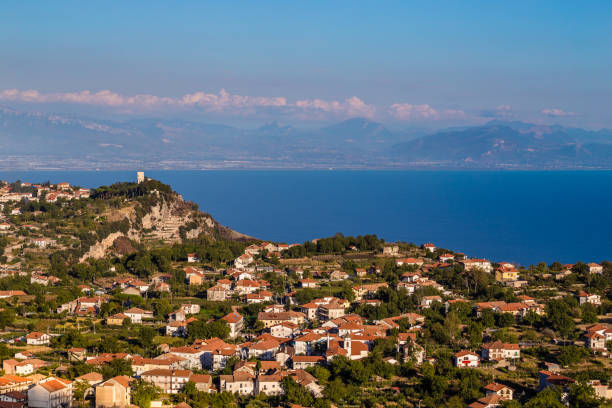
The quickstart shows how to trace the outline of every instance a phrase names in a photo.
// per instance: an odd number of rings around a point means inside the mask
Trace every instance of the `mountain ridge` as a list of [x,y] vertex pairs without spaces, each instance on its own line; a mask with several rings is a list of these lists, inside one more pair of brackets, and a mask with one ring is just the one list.
[[118,121],[78,118],[40,112],[23,112],[0,105],[0,149],[5,157],[17,157],[10,163],[18,168],[29,160],[47,165],[58,159],[66,160],[74,165],[95,168],[109,166],[109,157],[120,168],[328,168],[403,168],[426,167],[479,168],[612,168],[612,129],[589,130],[552,125],[540,125],[516,121],[493,120],[482,125],[457,127],[434,131],[419,129],[391,130],[382,123],[358,117],[318,128],[300,128],[271,121],[259,127],[247,129],[221,124],[212,124],[176,119],[141,118]]

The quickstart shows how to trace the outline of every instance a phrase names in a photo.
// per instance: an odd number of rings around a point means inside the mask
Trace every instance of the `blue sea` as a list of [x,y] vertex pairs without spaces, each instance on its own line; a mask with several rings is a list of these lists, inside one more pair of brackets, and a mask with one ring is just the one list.
[[[612,258],[612,171],[505,172],[501,171],[150,171],[145,174],[169,184],[187,200],[192,200],[221,223],[243,233],[262,239],[293,243],[329,236],[339,232],[346,235],[375,234],[389,241],[399,240],[419,244],[431,241],[441,247],[463,252],[472,257],[485,257],[492,260],[515,262],[524,265],[556,261],[564,263],[600,261]],[[94,187],[119,181],[135,181],[136,172],[110,172],[22,171],[16,172],[0,172],[0,179],[9,180],[67,182],[85,187]]]

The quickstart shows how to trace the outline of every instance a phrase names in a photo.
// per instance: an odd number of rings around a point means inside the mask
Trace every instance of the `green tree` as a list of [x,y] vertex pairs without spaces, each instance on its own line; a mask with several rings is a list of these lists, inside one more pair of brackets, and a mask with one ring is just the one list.
[[482,396],[480,390],[482,386],[478,372],[474,370],[461,370],[461,379],[459,385],[459,395],[466,401],[474,400]]
[[585,383],[576,383],[571,385],[569,389],[569,402],[571,407],[576,408],[596,408],[600,406],[600,402],[596,396],[593,387]]
[[551,388],[547,388],[539,393],[524,405],[525,408],[566,408],[560,401],[560,397],[558,393]]
[[581,319],[583,323],[596,323],[598,320],[596,307],[592,304],[590,303],[586,303],[581,306]]
[[135,380],[131,385],[131,393],[132,403],[136,405],[140,408],[150,408],[151,402],[160,396],[161,391],[158,387],[151,383],[147,382],[143,380]]
[[197,320],[188,324],[188,332],[190,340],[197,339],[207,339],[217,337],[221,339],[225,339],[229,335],[230,331],[229,325],[223,319],[218,319],[210,323],[208,323],[202,320]]
[[118,358],[113,360],[109,363],[102,366],[101,372],[105,380],[117,376],[123,375],[132,377],[133,373],[130,360]]
[[74,398],[82,402],[83,401],[85,400],[85,396],[87,391],[91,388],[91,385],[86,381],[77,381],[74,383],[73,392]]
[[294,381],[291,377],[287,376],[280,381],[284,391],[284,398],[287,402],[304,406],[311,406],[314,401],[313,397],[309,391],[303,386]]
[[571,315],[571,311],[569,305],[564,300],[558,299],[552,299],[547,306],[547,319],[554,329],[564,338],[568,337],[575,331],[575,325]]

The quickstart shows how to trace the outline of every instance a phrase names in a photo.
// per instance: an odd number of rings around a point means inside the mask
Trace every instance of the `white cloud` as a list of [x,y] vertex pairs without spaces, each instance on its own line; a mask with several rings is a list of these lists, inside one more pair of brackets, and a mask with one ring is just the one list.
[[199,109],[210,112],[222,112],[234,114],[254,114],[260,109],[281,109],[289,115],[296,115],[303,119],[318,119],[326,115],[346,117],[359,116],[373,118],[376,113],[375,107],[367,104],[356,96],[341,101],[317,99],[301,100],[291,104],[285,97],[271,97],[249,96],[232,94],[223,89],[217,93],[196,92],[177,97],[165,97],[147,94],[124,95],[107,90],[95,92],[84,90],[79,92],[63,93],[42,93],[36,90],[25,90],[12,89],[0,91],[0,100],[28,103],[63,103],[99,106],[113,108],[135,110],[152,110],[170,107]]
[[153,108],[165,106],[197,106],[205,109],[220,110],[227,108],[234,108],[282,106],[287,106],[287,98],[277,97],[254,97],[238,95],[233,95],[223,89],[217,94],[198,92],[191,94],[187,94],[179,98],[163,97],[147,94],[139,94],[132,96],[122,95],[106,89],[95,93],[88,90],[71,93],[51,93],[45,94],[35,90],[23,90],[12,89],[0,92],[0,100],[15,101],[33,103],[66,103],[129,108]]
[[373,118],[376,113],[375,107],[367,104],[356,96],[344,100],[344,102],[334,101],[328,101],[320,99],[304,100],[299,100],[295,103],[295,107],[306,111],[310,111],[316,114],[319,113],[328,113],[345,116],[361,116],[369,118]]
[[575,114],[572,112],[567,112],[557,108],[546,108],[548,109],[543,109],[539,112],[543,115],[553,117],[563,117],[572,116]]
[[449,109],[439,111],[427,104],[420,104],[420,105],[405,103],[397,103],[391,105],[389,108],[389,114],[393,117],[400,120],[437,120],[446,119],[461,118],[465,116],[465,112],[461,110]]

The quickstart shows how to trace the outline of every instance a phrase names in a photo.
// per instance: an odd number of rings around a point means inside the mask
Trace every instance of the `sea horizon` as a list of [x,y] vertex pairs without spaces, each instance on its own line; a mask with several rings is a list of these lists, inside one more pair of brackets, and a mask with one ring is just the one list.
[[[418,245],[428,241],[451,250],[465,252],[468,256],[528,265],[543,262],[598,262],[609,259],[612,240],[599,231],[612,224],[612,217],[606,209],[612,207],[612,194],[596,187],[612,183],[612,170],[458,170],[229,170],[167,170],[145,171],[146,175],[166,183],[185,198],[198,204],[201,211],[209,213],[222,224],[258,239],[290,243],[299,243],[340,233],[347,235],[375,234],[388,241],[412,242]],[[0,171],[0,179],[9,181],[52,182],[66,181],[72,184],[93,188],[122,181],[136,181],[136,171]],[[596,192],[598,199],[588,199]]]

